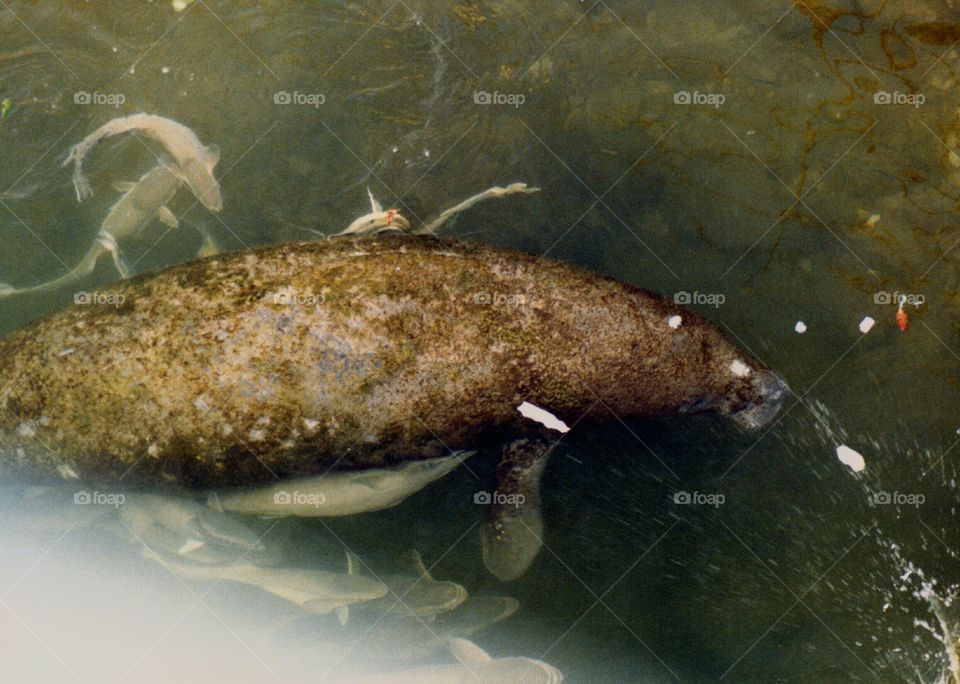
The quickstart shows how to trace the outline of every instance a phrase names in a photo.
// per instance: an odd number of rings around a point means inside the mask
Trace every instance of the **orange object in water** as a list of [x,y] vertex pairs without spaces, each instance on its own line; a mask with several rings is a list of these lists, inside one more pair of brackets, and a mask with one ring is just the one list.
[[896,316],[896,320],[899,327],[901,331],[906,331],[909,326],[908,316],[901,303],[898,309]]

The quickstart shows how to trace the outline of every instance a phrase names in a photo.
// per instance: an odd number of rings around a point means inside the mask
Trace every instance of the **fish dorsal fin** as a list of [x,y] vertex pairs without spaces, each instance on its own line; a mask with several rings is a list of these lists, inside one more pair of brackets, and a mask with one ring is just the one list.
[[352,575],[359,574],[359,569],[360,561],[358,557],[350,551],[346,549],[347,565],[347,574]]
[[206,147],[206,155],[211,168],[219,162],[221,152],[218,144],[212,144]]
[[476,644],[468,640],[456,637],[451,637],[448,642],[448,648],[458,662],[464,665],[470,665],[486,663],[492,660],[489,654]]
[[372,213],[382,213],[383,209],[379,202],[375,199],[371,192],[369,188],[367,188],[368,195],[370,200],[371,208]]
[[409,553],[413,566],[413,568],[420,578],[424,580],[432,581],[433,579],[425,565],[420,554],[417,550],[413,549]]
[[112,184],[113,189],[121,193],[125,193],[131,190],[135,187],[136,183],[131,181],[117,181]]

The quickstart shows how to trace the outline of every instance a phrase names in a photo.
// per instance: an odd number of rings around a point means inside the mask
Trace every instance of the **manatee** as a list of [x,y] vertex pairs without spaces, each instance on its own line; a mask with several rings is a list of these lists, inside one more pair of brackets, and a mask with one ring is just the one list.
[[[457,451],[505,444],[483,535],[484,563],[502,580],[521,576],[540,549],[539,479],[549,451],[567,425],[583,430],[616,420],[713,412],[753,430],[770,422],[785,399],[786,387],[774,372],[740,350],[707,319],[651,292],[548,259],[493,247],[395,231],[312,242],[280,244],[215,256],[127,280],[102,290],[114,305],[78,303],[0,339],[0,457],[0,476],[42,483],[67,477],[103,485],[189,491],[253,487],[330,472],[400,467],[403,463],[445,457]],[[526,418],[520,407],[535,406],[553,420]]]

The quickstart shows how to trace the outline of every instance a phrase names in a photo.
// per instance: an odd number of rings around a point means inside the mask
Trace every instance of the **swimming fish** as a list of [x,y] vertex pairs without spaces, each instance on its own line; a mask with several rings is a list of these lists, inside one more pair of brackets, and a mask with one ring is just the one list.
[[375,579],[351,572],[338,573],[302,568],[260,566],[244,562],[226,563],[219,565],[197,564],[169,554],[164,554],[144,545],[141,553],[144,557],[159,563],[178,575],[192,579],[217,581],[225,580],[255,587],[296,605],[310,613],[321,615],[335,612],[343,623],[347,622],[347,607],[355,603],[377,599],[385,595],[388,591],[386,586]]
[[221,490],[211,493],[207,504],[219,510],[265,516],[336,517],[379,510],[396,505],[428,484],[450,473],[475,452],[455,452],[447,457],[409,462],[393,468],[378,468],[356,471],[331,471],[315,477],[288,479],[261,487]]
[[351,684],[475,684],[479,682],[486,684],[560,684],[563,680],[563,675],[559,670],[542,661],[523,657],[493,658],[476,644],[465,639],[453,638],[448,641],[448,648],[458,661],[457,665],[432,665],[409,670],[351,678]]
[[103,222],[93,244],[75,268],[57,279],[33,286],[18,288],[0,282],[0,297],[52,290],[75,281],[93,272],[99,259],[105,254],[111,254],[115,266],[122,279],[131,276],[131,270],[121,251],[121,244],[139,237],[150,223],[158,218],[169,227],[177,227],[178,221],[167,205],[183,182],[170,159],[163,159],[160,164],[146,173],[135,183],[118,183],[114,186],[123,193],[110,210]]
[[267,547],[255,532],[231,516],[218,512],[189,499],[175,496],[131,492],[126,494],[124,502],[119,508],[120,517],[133,541],[141,542],[159,553],[176,554],[186,559],[209,564],[223,563],[240,558],[262,565],[277,563],[275,551]]
[[464,587],[454,582],[435,580],[424,565],[418,552],[413,551],[412,556],[417,576],[390,574],[378,574],[377,578],[387,586],[388,594],[382,598],[365,604],[363,609],[380,610],[386,613],[419,617],[430,619],[441,613],[445,613],[455,609],[467,600],[468,594]]
[[219,212],[222,208],[222,198],[220,186],[213,174],[213,170],[219,160],[220,154],[218,145],[204,146],[192,130],[176,121],[162,116],[140,113],[114,119],[97,129],[72,147],[63,165],[74,164],[73,180],[78,200],[82,201],[92,194],[92,188],[82,172],[82,165],[86,156],[95,145],[104,139],[130,131],[139,131],[159,142],[177,163],[174,169],[202,204],[212,211]]

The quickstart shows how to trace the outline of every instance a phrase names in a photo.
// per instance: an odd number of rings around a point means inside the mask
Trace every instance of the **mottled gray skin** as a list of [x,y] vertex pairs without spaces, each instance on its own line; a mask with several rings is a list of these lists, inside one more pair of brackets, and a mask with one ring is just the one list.
[[[658,416],[712,410],[756,427],[769,419],[782,402],[783,389],[776,376],[738,350],[711,322],[656,295],[550,260],[485,246],[407,235],[386,235],[280,245],[216,256],[125,281],[100,292],[122,296],[123,304],[74,305],[0,340],[0,476],[53,480],[74,476],[95,484],[134,487],[221,488],[323,473],[330,467],[363,468],[446,455],[449,451],[544,433],[540,425],[519,415],[516,407],[526,399],[578,428],[619,417]],[[736,359],[750,369],[744,378],[729,370]],[[684,317],[679,329],[667,325],[674,313]]]

